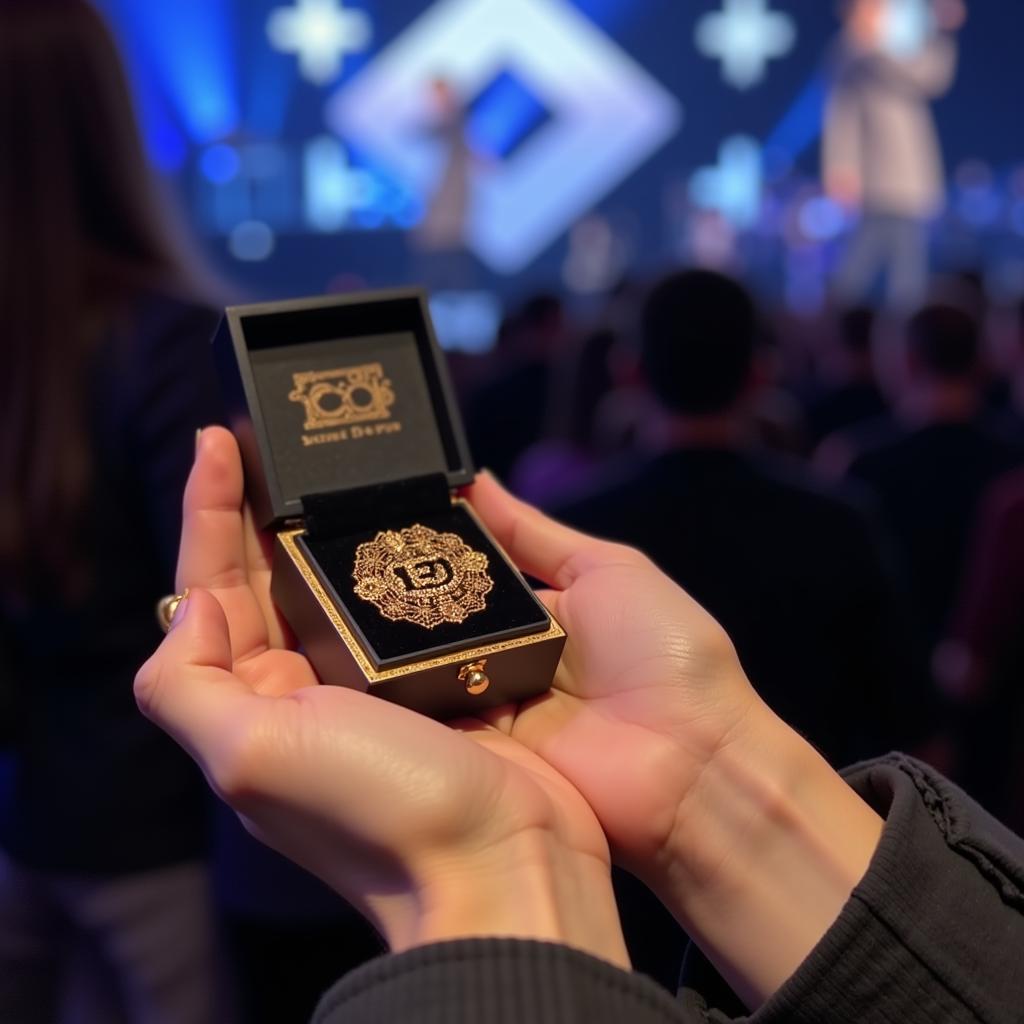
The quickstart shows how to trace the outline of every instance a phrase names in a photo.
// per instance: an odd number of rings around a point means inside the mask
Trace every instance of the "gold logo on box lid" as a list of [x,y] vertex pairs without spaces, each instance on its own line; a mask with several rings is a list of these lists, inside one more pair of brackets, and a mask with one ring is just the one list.
[[304,404],[306,415],[305,430],[321,430],[389,419],[396,398],[392,385],[380,362],[328,370],[293,373],[293,387],[288,400]]
[[356,595],[375,605],[384,617],[394,621],[405,621],[431,629],[443,623],[460,624],[471,615],[486,608],[486,596],[493,588],[493,581],[488,574],[488,556],[471,548],[455,533],[439,533],[418,523],[400,531],[381,531],[374,540],[358,546],[353,574]]

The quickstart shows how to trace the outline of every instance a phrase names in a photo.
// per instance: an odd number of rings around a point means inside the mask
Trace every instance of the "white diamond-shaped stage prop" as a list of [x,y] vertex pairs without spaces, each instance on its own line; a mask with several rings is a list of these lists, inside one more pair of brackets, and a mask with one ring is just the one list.
[[494,270],[511,275],[521,270],[635,171],[676,133],[683,117],[681,105],[656,80],[565,0],[444,0],[431,8],[329,102],[328,119],[331,128],[374,157],[425,199],[433,193],[448,155],[431,139],[423,102],[432,82],[442,77],[469,103],[503,73],[511,74],[545,106],[551,117],[502,162],[481,167],[475,175],[466,245]]

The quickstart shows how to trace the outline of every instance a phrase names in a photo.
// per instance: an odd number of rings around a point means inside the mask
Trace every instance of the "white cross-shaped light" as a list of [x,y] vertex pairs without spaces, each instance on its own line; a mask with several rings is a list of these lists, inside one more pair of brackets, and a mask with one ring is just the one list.
[[728,83],[741,90],[748,89],[762,81],[769,60],[783,57],[791,51],[796,41],[796,29],[794,21],[789,15],[769,9],[768,0],[723,0],[723,10],[705,15],[698,24],[696,38],[698,49],[706,56],[722,61],[723,75]]
[[373,37],[369,16],[360,11],[344,10],[340,0],[295,0],[295,6],[275,9],[270,15],[267,24],[267,34],[272,45],[283,52],[297,54],[301,73],[314,84],[325,85],[339,76],[343,68],[345,55],[365,50]]
[[690,190],[692,200],[701,209],[717,212],[737,228],[748,229],[756,224],[761,211],[763,182],[763,158],[761,145],[753,138],[746,136],[734,136],[724,141],[720,149],[718,165],[699,169],[691,179]]

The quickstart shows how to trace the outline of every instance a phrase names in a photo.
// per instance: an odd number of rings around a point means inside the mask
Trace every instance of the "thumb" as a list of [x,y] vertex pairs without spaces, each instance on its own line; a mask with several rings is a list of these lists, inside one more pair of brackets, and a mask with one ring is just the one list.
[[141,712],[199,759],[223,726],[251,693],[233,674],[230,633],[226,617],[218,601],[206,591],[193,588],[178,607],[169,633],[155,653],[140,669],[135,680],[134,693]]
[[471,504],[488,529],[515,564],[525,573],[556,589],[565,590],[584,572],[603,565],[646,562],[643,556],[633,549],[589,536],[552,519],[539,510],[509,493],[490,474],[483,472],[466,492]]

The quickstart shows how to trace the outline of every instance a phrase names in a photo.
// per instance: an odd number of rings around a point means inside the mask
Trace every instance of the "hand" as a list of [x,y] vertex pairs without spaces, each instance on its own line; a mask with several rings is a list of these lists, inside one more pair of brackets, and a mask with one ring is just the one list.
[[528,574],[556,588],[539,594],[570,637],[552,693],[492,720],[551,764],[583,793],[603,825],[617,860],[642,878],[651,879],[651,868],[677,828],[680,808],[717,752],[732,742],[762,705],[741,667],[730,639],[716,621],[637,550],[589,537],[560,525],[504,491],[491,476],[482,475],[467,494],[474,508],[514,562]]
[[164,643],[136,678],[139,707],[190,751],[219,795],[237,810],[251,832],[323,879],[370,917],[395,949],[444,938],[501,934],[566,942],[617,963],[628,964],[611,894],[607,845],[595,816],[577,792],[540,758],[485,722],[467,721],[452,729],[377,698],[345,688],[319,686],[307,659],[286,648],[288,638],[270,599],[267,539],[259,536],[242,501],[242,471],[237,447],[229,432],[215,428],[203,432],[188,486],[177,585],[191,588]]
[[[790,976],[833,923],[869,863],[880,836],[881,822],[801,737],[779,720],[755,694],[724,631],[711,617],[638,551],[583,536],[513,498],[486,475],[468,492],[474,508],[520,569],[556,588],[541,595],[570,637],[553,692],[494,721],[575,785],[596,812],[618,860],[649,884],[752,1007],[762,1002]],[[798,644],[799,636],[778,641]]]
[[861,206],[863,199],[863,184],[860,176],[855,170],[837,168],[829,171],[825,185],[826,194],[835,202],[847,210],[855,210]]
[[963,0],[933,0],[933,10],[936,24],[940,30],[952,33],[960,31],[966,23],[968,15],[967,7]]

